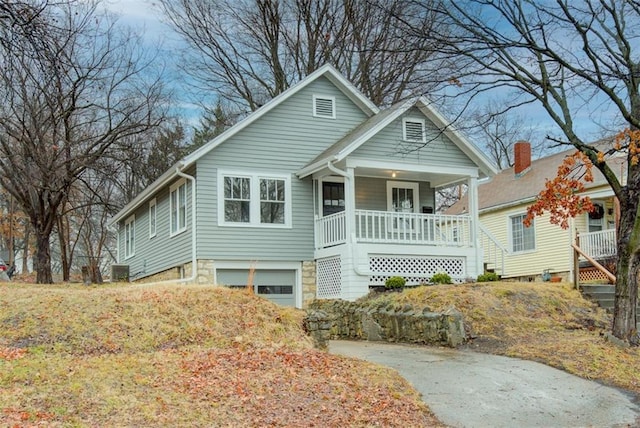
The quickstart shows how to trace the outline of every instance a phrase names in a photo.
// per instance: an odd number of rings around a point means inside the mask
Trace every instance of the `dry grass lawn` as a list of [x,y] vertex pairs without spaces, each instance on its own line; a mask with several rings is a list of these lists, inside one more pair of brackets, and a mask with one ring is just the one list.
[[578,291],[570,288],[568,284],[499,282],[491,283],[434,286],[408,289],[400,293],[387,293],[365,298],[375,304],[380,304],[386,300],[388,304],[411,305],[417,309],[429,308],[434,311],[441,311],[453,306],[463,313],[465,321],[472,339],[468,345],[469,349],[538,361],[567,371],[582,377],[601,381],[640,394],[640,348],[621,348],[605,340],[603,333],[609,329],[611,322],[610,315],[582,297]]
[[191,286],[142,286],[120,285],[93,287],[58,285],[9,284],[0,286],[0,426],[33,427],[164,426],[264,426],[277,427],[318,426],[441,426],[409,384],[392,370],[314,350],[301,327],[303,311],[279,307],[241,290]]

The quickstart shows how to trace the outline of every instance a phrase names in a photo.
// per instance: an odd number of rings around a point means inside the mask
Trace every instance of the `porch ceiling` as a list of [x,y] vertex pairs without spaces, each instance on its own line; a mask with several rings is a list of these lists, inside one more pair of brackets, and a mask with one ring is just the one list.
[[457,182],[461,182],[467,179],[469,175],[459,174],[446,174],[430,172],[404,170],[396,169],[384,169],[361,167],[359,167],[354,170],[356,176],[379,178],[402,181],[423,181],[430,182],[432,187],[438,187],[450,185]]

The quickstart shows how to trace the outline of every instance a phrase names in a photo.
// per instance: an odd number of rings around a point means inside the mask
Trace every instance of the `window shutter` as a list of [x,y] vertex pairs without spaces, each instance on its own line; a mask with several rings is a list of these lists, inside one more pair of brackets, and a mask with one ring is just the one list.
[[331,98],[314,97],[314,115],[320,117],[335,118],[334,100]]

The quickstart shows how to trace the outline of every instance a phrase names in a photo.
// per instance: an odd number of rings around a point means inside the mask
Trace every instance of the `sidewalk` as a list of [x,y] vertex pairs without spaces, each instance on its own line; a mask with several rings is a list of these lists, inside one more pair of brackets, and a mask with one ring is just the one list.
[[425,402],[443,423],[457,428],[488,427],[633,427],[640,426],[640,406],[634,401],[634,397],[620,390],[589,381],[539,363],[487,354],[441,348],[423,347],[375,342],[332,341],[328,350],[332,353],[362,359],[396,369],[405,378],[421,393]]

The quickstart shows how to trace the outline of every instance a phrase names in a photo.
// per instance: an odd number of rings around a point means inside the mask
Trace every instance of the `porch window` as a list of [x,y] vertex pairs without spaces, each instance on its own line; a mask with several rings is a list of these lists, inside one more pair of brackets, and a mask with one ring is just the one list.
[[125,221],[124,230],[125,257],[125,259],[132,257],[135,253],[135,216],[131,216]]
[[173,235],[183,232],[186,228],[186,180],[181,180],[172,186],[170,192],[170,234]]
[[424,119],[414,118],[404,118],[403,121],[403,138],[405,141],[418,142],[422,143],[426,141],[425,130],[425,123]]
[[521,214],[510,217],[510,226],[512,250],[514,253],[535,250],[535,226],[533,222],[528,228],[523,224],[526,214]]
[[291,185],[289,176],[263,176],[255,174],[239,174],[221,173],[218,180],[222,187],[219,191],[219,213],[219,223],[224,225],[249,226],[255,225],[274,226],[290,226],[291,210]]

